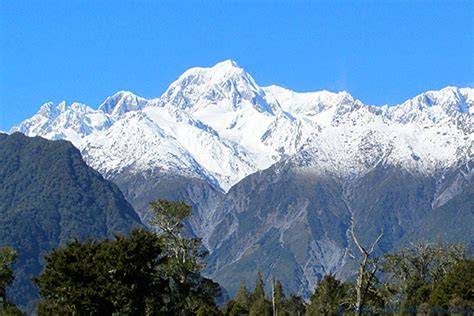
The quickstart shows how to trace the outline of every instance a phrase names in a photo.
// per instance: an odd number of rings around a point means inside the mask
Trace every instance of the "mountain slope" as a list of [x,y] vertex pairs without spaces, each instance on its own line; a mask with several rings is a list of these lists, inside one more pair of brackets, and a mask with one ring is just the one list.
[[39,296],[30,279],[39,274],[43,265],[42,256],[54,248],[72,239],[103,238],[112,237],[114,233],[127,233],[134,225],[141,225],[138,216],[119,190],[117,186],[103,179],[101,175],[86,165],[82,159],[79,151],[66,141],[54,142],[38,137],[32,138],[26,137],[18,132],[11,135],[0,134],[0,246],[12,245],[18,252],[18,259],[15,268],[15,282],[8,292],[10,298],[23,306]]
[[280,278],[289,291],[302,292],[307,296],[309,289],[313,288],[314,282],[324,274],[336,272],[343,260],[346,244],[345,235],[350,216],[349,211],[341,198],[343,190],[341,183],[329,176],[322,174],[302,174],[289,164],[278,163],[270,168],[247,177],[232,188],[217,207],[215,220],[218,224],[209,241],[212,251],[208,268],[208,273],[225,286],[231,294],[236,292],[241,278],[251,282],[256,271],[261,271],[265,279]]
[[[339,178],[310,166],[301,165],[301,160],[294,157],[278,163],[266,170],[250,175],[233,187],[216,207],[214,220],[217,224],[208,242],[212,250],[207,272],[227,289],[232,294],[237,291],[240,278],[252,283],[256,270],[261,271],[268,284],[275,278],[280,278],[290,292],[298,292],[308,297],[318,280],[325,274],[336,273],[343,278],[348,278],[354,270],[353,263],[350,258],[345,256],[347,250],[356,251],[348,231],[353,220],[359,241],[369,245],[383,230],[383,237],[377,249],[377,255],[389,252],[416,240],[460,242],[470,243],[474,234],[474,203],[472,192],[474,169],[465,174],[464,182],[460,184],[456,177],[439,174],[431,175],[410,172],[382,162],[357,179]],[[452,195],[449,201],[439,207],[434,203],[440,194],[437,188],[450,186],[459,185],[457,193]],[[463,174],[462,167],[450,169],[451,174]]]

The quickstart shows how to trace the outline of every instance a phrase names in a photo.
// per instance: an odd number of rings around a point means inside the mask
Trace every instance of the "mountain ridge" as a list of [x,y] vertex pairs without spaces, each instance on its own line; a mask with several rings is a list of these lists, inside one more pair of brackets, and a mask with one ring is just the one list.
[[[176,164],[185,159],[191,173],[226,192],[233,185],[251,173],[267,168],[284,157],[293,155],[306,148],[327,130],[339,137],[347,138],[354,137],[337,131],[338,127],[357,125],[359,131],[354,130],[359,138],[371,132],[378,135],[388,130],[409,128],[411,123],[422,128],[411,133],[428,134],[422,129],[437,130],[444,128],[454,132],[452,137],[469,138],[464,142],[473,141],[468,132],[461,136],[451,125],[457,120],[465,120],[469,123],[474,107],[474,89],[449,87],[436,91],[427,91],[396,106],[376,106],[366,105],[346,92],[333,93],[326,91],[299,93],[278,86],[259,87],[253,78],[233,61],[227,60],[208,68],[191,68],[185,72],[158,98],[148,100],[126,91],[120,91],[108,98],[96,110],[77,102],[69,106],[62,102],[56,107],[51,103],[44,104],[36,115],[12,128],[10,132],[19,131],[29,136],[41,136],[51,139],[68,139],[84,152],[97,152],[96,140],[106,133],[112,138],[110,130],[114,125],[122,122],[126,125],[135,120],[134,112],[142,113],[155,123],[155,127],[143,127],[142,136],[155,134],[152,129],[161,130],[162,138],[175,140],[175,152],[183,153],[176,157]],[[399,153],[406,160],[407,155],[420,157],[427,149],[431,157],[427,160],[433,168],[450,157],[437,157],[434,150],[418,146],[421,153],[406,153],[412,149],[405,148],[405,153]],[[102,161],[100,166],[93,162],[104,153],[90,157],[85,155],[86,161],[101,172],[105,173],[117,167]],[[127,157],[121,162],[124,168],[140,158],[135,157]],[[120,139],[134,136],[122,130],[115,138]],[[417,145],[415,141],[406,139],[394,147],[400,148],[405,142],[414,142],[407,147]],[[325,139],[319,141],[325,144],[332,135],[327,135]],[[165,163],[155,167],[170,168]],[[374,125],[368,131],[367,124]],[[384,141],[390,144],[394,138]],[[173,170],[179,173],[184,170]],[[463,123],[469,129],[469,124]]]

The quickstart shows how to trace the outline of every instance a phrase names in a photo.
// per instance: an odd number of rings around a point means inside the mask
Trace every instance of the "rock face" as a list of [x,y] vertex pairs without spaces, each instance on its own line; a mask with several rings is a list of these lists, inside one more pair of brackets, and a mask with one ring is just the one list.
[[15,281],[8,291],[8,295],[11,300],[23,306],[34,301],[39,296],[30,279],[41,272],[44,262],[42,257],[54,248],[73,239],[102,238],[111,237],[115,234],[127,234],[133,226],[142,225],[132,206],[128,203],[116,185],[106,180],[96,171],[91,168],[82,160],[80,152],[68,141],[50,141],[39,137],[29,138],[17,132],[11,135],[0,134],[0,246],[12,246],[18,251],[18,257],[15,271]]
[[[43,105],[36,115],[12,129],[32,136],[39,135],[52,139],[69,139],[80,149],[85,161],[105,177],[115,182],[135,208],[144,222],[148,220],[148,202],[158,198],[183,199],[194,205],[195,212],[189,223],[190,230],[203,239],[211,252],[208,273],[233,292],[242,276],[252,278],[256,270],[262,270],[267,277],[280,277],[289,289],[307,294],[321,275],[332,271],[346,277],[351,269],[344,252],[351,246],[347,231],[352,218],[362,239],[368,242],[384,229],[380,251],[388,251],[416,238],[435,239],[441,236],[449,240],[467,241],[472,234],[474,202],[471,198],[474,152],[474,89],[447,87],[438,91],[428,91],[396,106],[369,106],[345,92],[334,93],[326,91],[299,93],[278,86],[260,87],[250,75],[233,61],[225,61],[209,68],[193,68],[185,72],[158,98],[148,100],[123,91],[109,98],[96,110],[80,104]],[[456,215],[463,216],[462,222],[451,221],[444,225],[442,220]]]

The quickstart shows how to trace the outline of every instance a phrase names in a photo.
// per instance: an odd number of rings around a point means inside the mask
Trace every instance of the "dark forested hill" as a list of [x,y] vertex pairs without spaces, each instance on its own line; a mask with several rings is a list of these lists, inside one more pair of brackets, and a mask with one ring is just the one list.
[[141,225],[139,218],[131,206],[124,198],[117,186],[107,181],[97,172],[85,164],[79,151],[68,141],[51,141],[38,137],[30,138],[18,133],[12,135],[0,134],[0,246],[12,246],[18,251],[18,258],[15,267],[16,281],[6,292],[10,300],[21,305],[31,304],[37,296],[37,291],[31,281],[32,277],[40,273],[43,263],[43,254],[73,238],[79,239],[112,237],[114,233],[127,233],[135,225]]

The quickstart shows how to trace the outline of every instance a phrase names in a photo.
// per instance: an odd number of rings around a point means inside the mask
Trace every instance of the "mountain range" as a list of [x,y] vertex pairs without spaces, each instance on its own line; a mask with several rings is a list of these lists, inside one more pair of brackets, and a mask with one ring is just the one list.
[[300,93],[276,86],[260,87],[250,74],[228,59],[209,68],[192,68],[185,72],[158,98],[146,99],[122,90],[108,98],[95,109],[80,103],[43,104],[37,114],[9,131],[56,140],[69,140],[78,148],[87,164],[117,184],[145,223],[149,220],[148,203],[157,198],[182,199],[194,205],[194,213],[189,222],[189,229],[203,240],[210,251],[207,273],[233,293],[238,288],[239,278],[253,279],[256,270],[261,270],[266,278],[278,277],[283,280],[289,290],[307,295],[321,275],[335,272],[347,278],[350,264],[345,254],[352,245],[347,230],[353,222],[363,242],[368,242],[384,230],[380,251],[386,252],[414,240],[443,238],[450,241],[470,242],[474,233],[473,163],[474,151],[474,89],[451,87],[425,92],[396,106],[376,106],[364,104],[346,92],[333,93],[326,91]]

